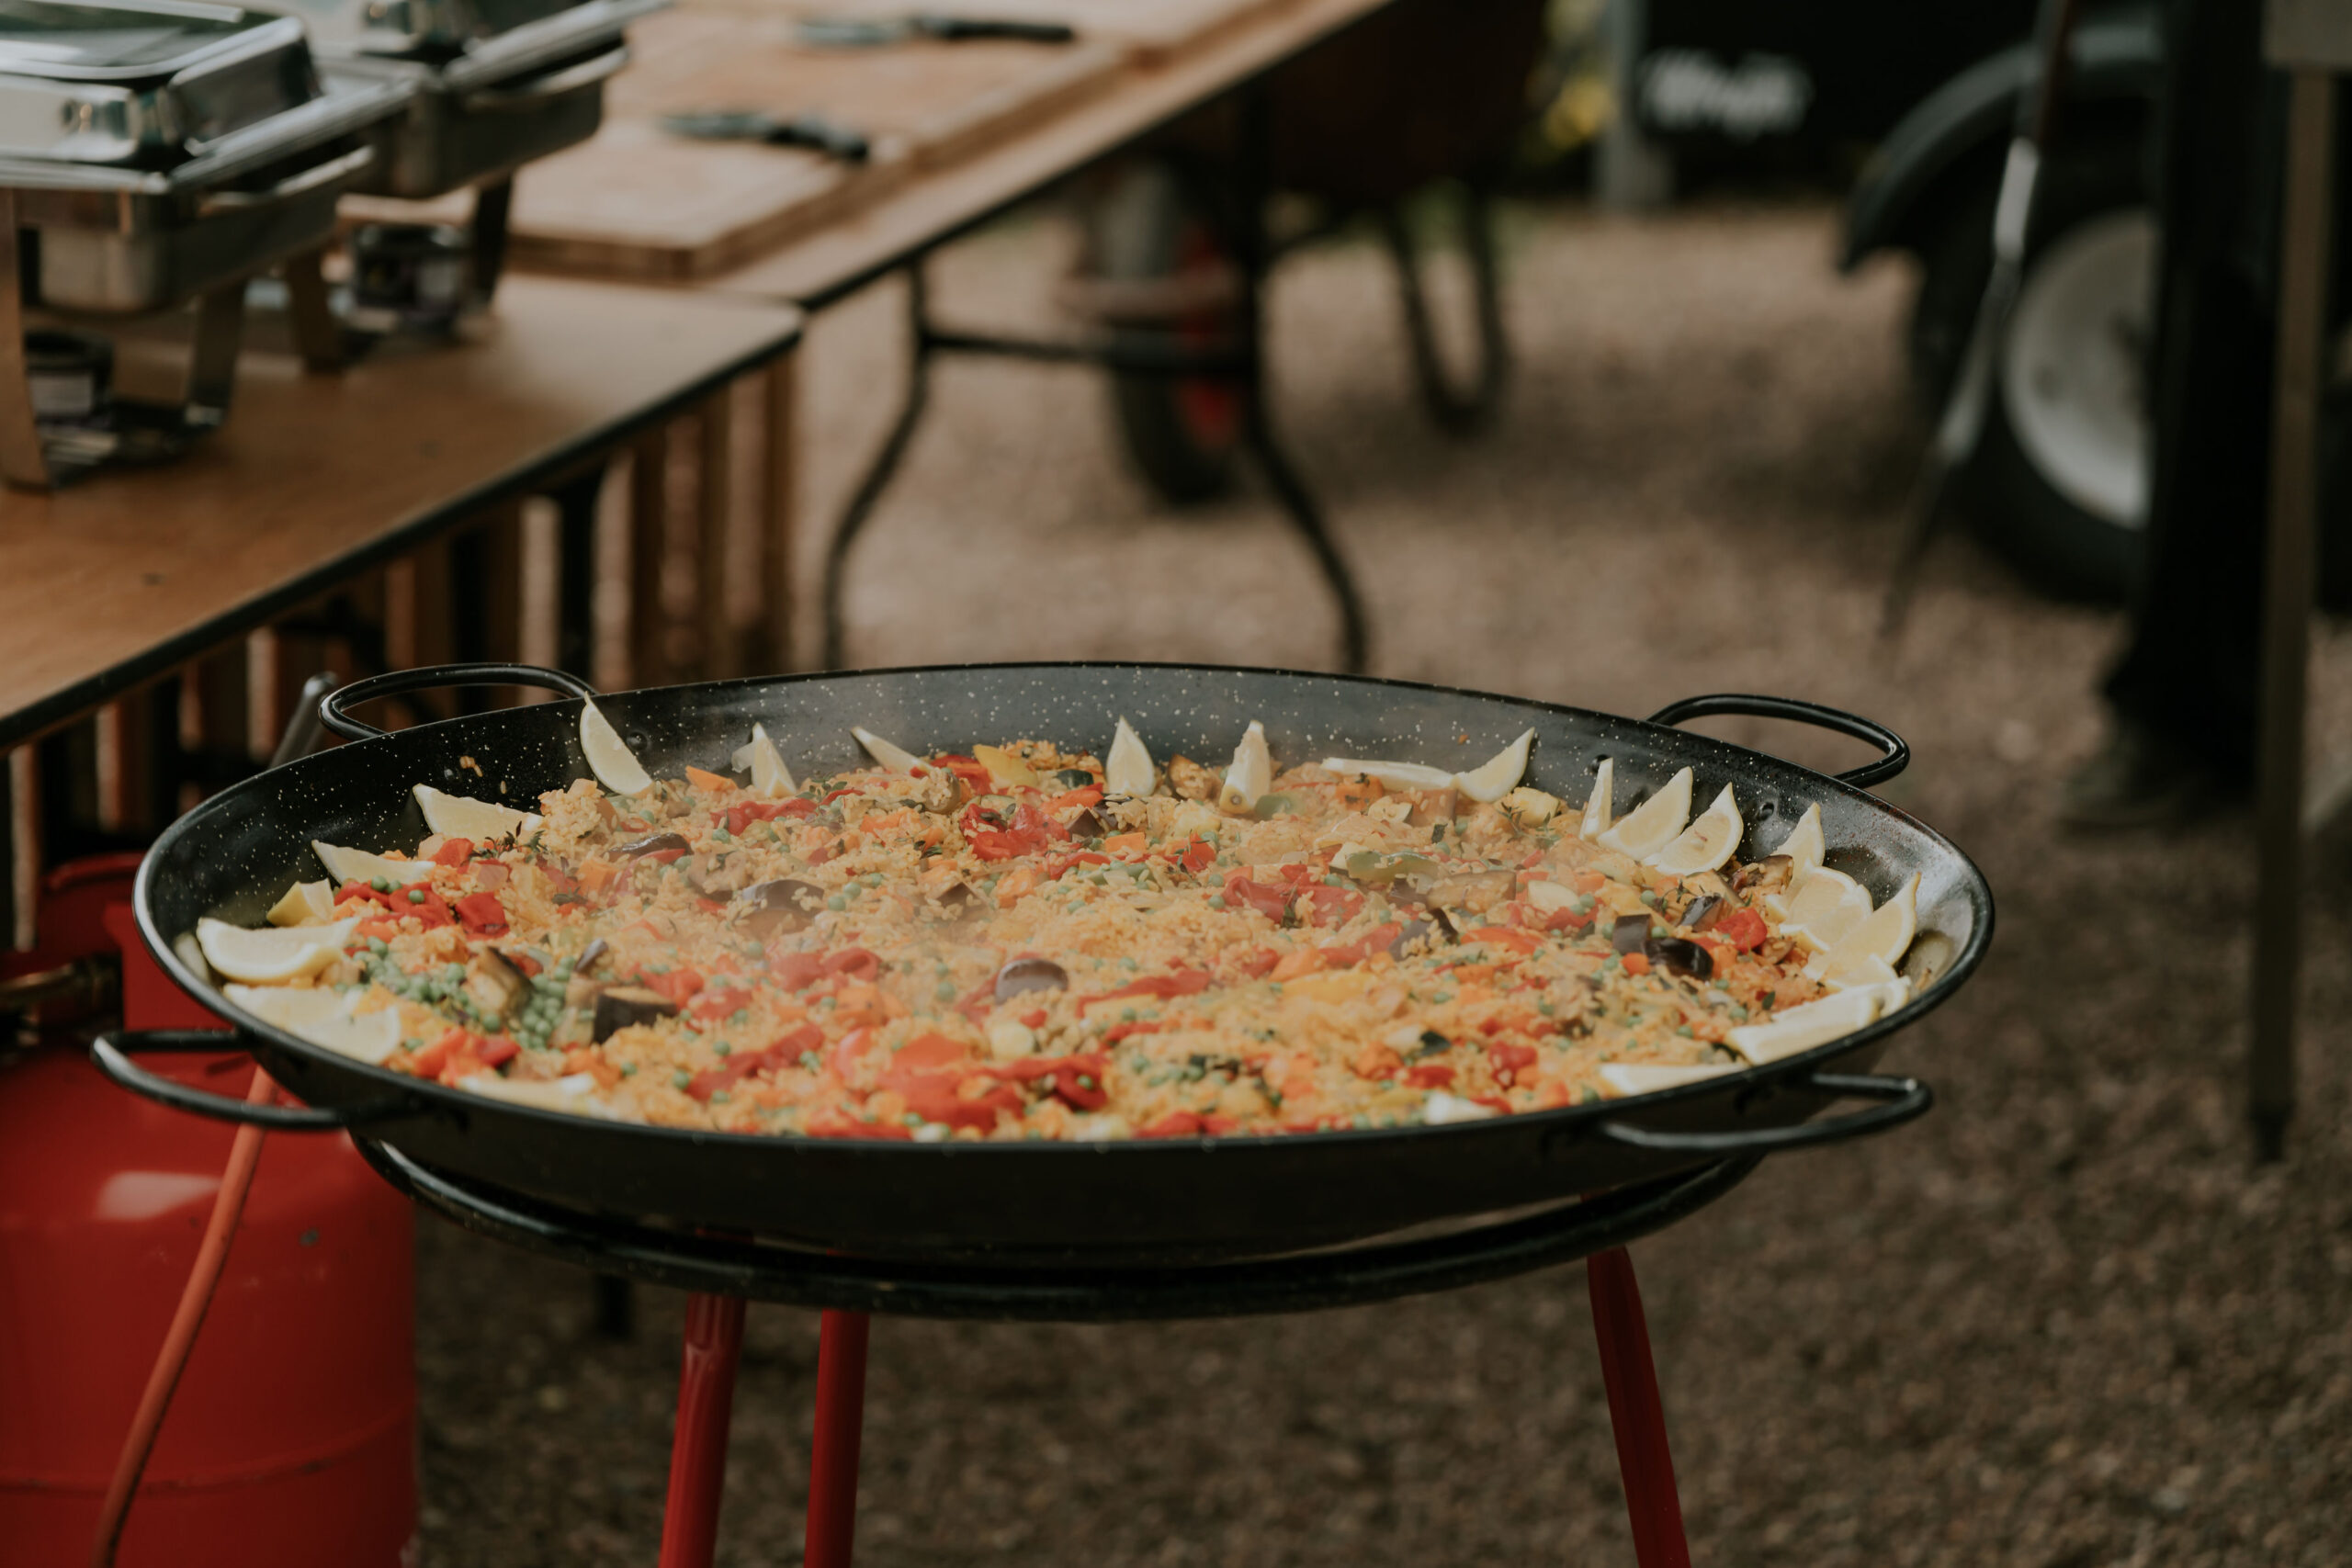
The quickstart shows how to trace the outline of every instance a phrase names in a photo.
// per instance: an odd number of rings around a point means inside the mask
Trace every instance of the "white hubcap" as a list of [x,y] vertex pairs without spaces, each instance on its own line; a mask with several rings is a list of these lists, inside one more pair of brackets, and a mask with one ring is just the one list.
[[2143,209],[2107,214],[2070,229],[2033,258],[2024,277],[2001,355],[2002,401],[2019,446],[2048,483],[2075,506],[2114,525],[2137,530],[2144,525],[2147,504],[2148,432],[2143,389],[2143,350],[2150,331],[2156,252],[2155,224]]

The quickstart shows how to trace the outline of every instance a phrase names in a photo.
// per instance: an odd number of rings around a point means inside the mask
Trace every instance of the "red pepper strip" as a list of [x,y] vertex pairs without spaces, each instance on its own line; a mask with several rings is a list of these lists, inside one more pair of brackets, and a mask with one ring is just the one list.
[[431,857],[434,863],[448,867],[463,866],[472,856],[475,847],[471,840],[464,838],[452,838],[445,840]]
[[1089,784],[1067,792],[1047,802],[1047,810],[1057,810],[1068,807],[1090,807],[1100,803],[1104,795],[1101,785]]
[[1522,954],[1531,953],[1542,945],[1541,936],[1536,933],[1515,928],[1491,925],[1476,928],[1464,933],[1463,940],[1466,942],[1485,942],[1507,948]]
[[635,983],[663,996],[675,1004],[683,1007],[690,998],[705,987],[706,980],[700,972],[689,966],[682,966],[660,975],[639,971]]
[[1094,1052],[1057,1057],[1032,1058],[980,1068],[986,1076],[1019,1081],[1050,1080],[1050,1093],[1073,1108],[1081,1111],[1099,1110],[1109,1101],[1105,1085],[1109,1063],[1107,1057]]
[[501,1035],[492,1035],[481,1042],[475,1048],[475,1055],[484,1066],[494,1068],[510,1060],[519,1053],[520,1046],[510,1038]]
[[650,852],[635,858],[642,862],[666,865],[674,862],[689,852],[684,850],[671,849]]
[[1020,1021],[1032,1030],[1044,1025],[1048,1016],[1047,1010],[1037,1009],[1020,1015]]
[[1769,938],[1769,928],[1761,916],[1752,909],[1737,909],[1718,917],[1713,925],[1713,932],[1732,943],[1739,953],[1754,952]]
[[1281,955],[1271,949],[1259,948],[1235,961],[1234,968],[1246,979],[1261,978],[1280,963]]
[[1057,879],[1078,865],[1111,864],[1110,857],[1092,852],[1080,852],[1070,854],[1052,857],[1047,863],[1046,875],[1048,880]]
[[1007,831],[992,829],[972,829],[966,832],[967,840],[976,856],[984,861],[1011,860],[1027,852],[1033,847],[1019,836]]
[[864,1122],[835,1114],[808,1123],[803,1130],[804,1135],[814,1138],[842,1139],[869,1139],[889,1141],[911,1141],[912,1131],[901,1124],[882,1122]]
[[825,957],[822,962],[825,972],[850,976],[855,979],[870,982],[878,977],[882,963],[876,954],[861,947],[851,947]]
[[883,1076],[883,1086],[899,1093],[911,1111],[924,1120],[959,1128],[993,1129],[1001,1114],[1020,1115],[1024,1108],[1019,1092],[1003,1084],[970,1100],[961,1096],[958,1087],[972,1075],[949,1072],[910,1072],[896,1066]]
[[1365,896],[1352,889],[1333,887],[1327,886],[1313,886],[1303,889],[1302,901],[1309,906],[1308,918],[1311,924],[1318,926],[1341,926],[1362,910]]
[[829,804],[835,800],[859,793],[854,788],[843,787],[828,793],[822,798],[823,804]]
[[355,936],[389,941],[400,932],[397,923],[388,919],[371,919],[361,921],[355,929]]
[[731,1089],[735,1084],[756,1073],[786,1066],[796,1062],[802,1054],[823,1044],[822,1030],[813,1025],[806,1025],[783,1036],[761,1051],[739,1053],[729,1058],[725,1066],[695,1075],[686,1087],[685,1093],[698,1101],[707,1102],[716,1093]]
[[751,1004],[752,998],[751,991],[729,987],[719,987],[707,989],[695,999],[688,1010],[695,1018],[709,1021],[723,1019]]
[[993,780],[985,766],[975,758],[965,754],[942,754],[933,760],[957,776],[977,794],[985,795],[994,792]]
[[511,964],[527,976],[535,977],[542,972],[543,966],[538,961],[526,953],[520,952],[504,954]]
[[1490,1065],[1498,1081],[1513,1081],[1521,1069],[1532,1066],[1538,1059],[1538,1053],[1533,1046],[1499,1042],[1488,1044],[1487,1052]]
[[1553,911],[1542,920],[1541,929],[1546,931],[1580,929],[1590,925],[1593,919],[1592,912],[1578,913],[1569,908],[1561,908]]
[[335,902],[338,905],[346,900],[356,898],[379,904],[389,911],[392,909],[392,896],[389,893],[374,888],[370,884],[355,880],[346,882],[336,894]]
[[1137,1139],[1155,1139],[1201,1135],[1216,1136],[1231,1132],[1238,1125],[1238,1119],[1227,1116],[1180,1111],[1172,1112],[1136,1133]]
[[1393,922],[1385,922],[1370,930],[1358,942],[1352,944],[1326,946],[1317,950],[1327,967],[1347,967],[1363,962],[1375,953],[1386,952],[1402,934],[1402,925]]
[[1404,1082],[1408,1087],[1423,1089],[1438,1089],[1450,1087],[1454,1080],[1455,1071],[1452,1066],[1442,1064],[1424,1064],[1408,1068],[1404,1076]]
[[995,977],[991,976],[983,979],[974,989],[953,1006],[955,1010],[964,1015],[977,1024],[983,1021],[995,1004]]
[[1240,904],[1255,909],[1278,924],[1288,912],[1292,895],[1288,888],[1252,881],[1245,873],[1237,871],[1228,874],[1225,884],[1224,896],[1229,905]]
[[1125,1022],[1114,1026],[1102,1036],[1102,1043],[1106,1045],[1113,1044],[1132,1035],[1161,1032],[1168,1026],[1164,1021],[1143,1021]]
[[[508,930],[508,919],[502,902],[494,892],[482,891],[464,896],[456,901],[457,914],[469,936],[492,937],[504,934]],[[427,905],[440,902],[438,896],[428,891],[425,901]],[[447,906],[443,905],[443,912],[446,919]]]
[[1177,863],[1188,873],[1197,874],[1213,864],[1216,852],[1204,839],[1193,838],[1178,859]]
[[786,953],[779,954],[771,960],[768,966],[771,974],[788,990],[798,991],[817,980],[825,973],[824,961],[820,955],[806,953]]
[[429,1078],[437,1077],[452,1055],[472,1038],[467,1031],[453,1026],[430,1044],[414,1054],[408,1065],[417,1077]]
[[1199,994],[1212,984],[1212,976],[1206,970],[1192,970],[1142,979],[1109,992],[1080,998],[1077,1005],[1081,1016],[1088,1007],[1098,1003],[1132,997],[1149,997],[1165,999]]

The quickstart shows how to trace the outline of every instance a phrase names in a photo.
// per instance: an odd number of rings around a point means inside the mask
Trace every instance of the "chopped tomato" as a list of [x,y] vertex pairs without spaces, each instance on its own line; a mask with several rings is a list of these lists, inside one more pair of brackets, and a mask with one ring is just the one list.
[[1012,859],[1029,852],[1031,846],[1019,836],[1008,831],[994,829],[975,829],[967,832],[967,840],[976,856],[984,861],[998,861]]
[[391,894],[377,889],[367,882],[348,881],[337,891],[335,904],[355,898],[377,903],[388,910],[392,909]]
[[1107,1057],[1094,1052],[1057,1057],[1034,1057],[981,1069],[989,1077],[1018,1081],[1047,1080],[1050,1093],[1075,1110],[1096,1111],[1109,1102],[1104,1084],[1109,1066]]
[[1033,1030],[1043,1025],[1048,1017],[1047,1010],[1036,1009],[1020,1015],[1020,1021]]
[[805,798],[795,798],[779,802],[741,804],[729,807],[720,819],[730,835],[739,837],[754,822],[786,818],[804,818],[813,815],[818,808],[817,804]]
[[1176,862],[1187,873],[1197,874],[1214,863],[1216,851],[1206,840],[1196,837],[1191,840]]
[[1731,943],[1739,952],[1754,952],[1768,939],[1769,930],[1762,917],[1753,909],[1741,908],[1721,915],[1713,923],[1713,932]]
[[1308,919],[1312,925],[1329,927],[1342,926],[1363,909],[1365,896],[1353,889],[1319,885],[1307,887],[1303,891],[1302,901],[1308,906]]
[[452,1055],[465,1046],[471,1037],[468,1032],[459,1027],[452,1027],[429,1044],[414,1054],[410,1062],[411,1068],[420,1077],[437,1077],[447,1066]]
[[1486,1047],[1489,1063],[1498,1081],[1510,1082],[1518,1072],[1535,1064],[1539,1055],[1535,1047],[1509,1042],[1495,1042]]
[[1454,1080],[1455,1070],[1452,1066],[1441,1063],[1430,1063],[1412,1066],[1404,1074],[1404,1082],[1408,1087],[1425,1089],[1441,1089],[1450,1087]]
[[469,839],[454,837],[445,840],[430,858],[436,863],[447,867],[462,866],[472,857],[475,846]]
[[737,1083],[757,1073],[789,1066],[806,1052],[822,1045],[823,1031],[813,1025],[806,1025],[783,1036],[761,1051],[736,1053],[723,1066],[695,1075],[684,1091],[698,1101],[708,1101],[716,1093],[731,1089]]
[[1244,978],[1254,979],[1262,977],[1278,964],[1281,955],[1269,948],[1258,948],[1236,960],[1234,967]]
[[899,1093],[909,1109],[926,1121],[942,1122],[955,1128],[993,1129],[1001,1114],[1021,1115],[1024,1105],[1017,1090],[1004,1084],[967,1099],[958,1091],[969,1074],[910,1072],[895,1066],[884,1075],[884,1086]]
[[[488,937],[504,934],[508,929],[507,916],[502,902],[495,892],[483,891],[463,896],[456,901],[456,912],[469,936]],[[428,893],[428,900],[435,897]]]
[[484,1066],[495,1068],[516,1055],[521,1048],[514,1041],[503,1035],[494,1035],[482,1040],[475,1046],[475,1055]]

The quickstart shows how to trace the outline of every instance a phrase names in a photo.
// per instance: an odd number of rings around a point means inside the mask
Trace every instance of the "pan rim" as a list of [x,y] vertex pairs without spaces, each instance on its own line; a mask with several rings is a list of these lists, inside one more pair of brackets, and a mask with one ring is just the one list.
[[[1809,1081],[1815,1073],[1907,1029],[1944,1004],[1980,964],[1991,943],[1995,917],[1994,895],[1980,867],[1949,838],[1897,806],[1838,778],[1775,755],[1673,726],[1560,703],[1425,682],[1273,667],[1140,660],[1009,660],[795,672],[597,694],[599,702],[885,677],[1038,671],[1134,671],[1272,677],[1460,697],[1566,717],[1600,721],[1684,744],[1696,742],[1803,777],[1810,786],[1836,792],[1893,818],[1934,844],[1963,873],[1959,887],[1973,917],[1969,933],[1939,976],[1894,1013],[1820,1046],[1761,1066],[1747,1066],[1673,1089],[1450,1123],[1232,1135],[1085,1141],[1042,1140],[917,1143],[896,1139],[819,1138],[786,1133],[741,1133],[613,1121],[495,1099],[391,1071],[309,1042],[238,1008],[219,986],[197,976],[156,926],[153,895],[162,849],[224,803],[280,775],[282,769],[266,769],[209,797],[168,826],[151,847],[134,880],[134,915],[143,942],[176,985],[236,1027],[294,1056],[365,1075],[370,1082],[411,1102],[396,1118],[488,1114],[572,1129],[615,1130],[697,1146],[717,1142],[880,1158],[1055,1156],[1123,1158],[1373,1145],[1403,1137],[1473,1139],[1506,1128],[1547,1139],[1598,1131],[1605,1122],[1639,1111],[1664,1111],[1733,1092],[1741,1098],[1784,1089],[1827,1094]],[[497,716],[475,713],[346,744],[367,746]],[[564,710],[581,700],[560,696],[532,707]]]

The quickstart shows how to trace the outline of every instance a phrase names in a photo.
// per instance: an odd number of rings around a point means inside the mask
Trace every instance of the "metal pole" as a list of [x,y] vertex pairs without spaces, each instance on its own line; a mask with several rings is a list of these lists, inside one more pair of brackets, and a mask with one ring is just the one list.
[[1587,1261],[1590,1302],[1638,1568],[1690,1568],[1690,1559],[1645,1315],[1629,1254],[1621,1246],[1592,1255]]
[[2257,881],[2252,981],[2249,1110],[2259,1158],[2279,1159],[2295,1098],[2295,1043],[2301,948],[2301,886],[2305,846],[2301,829],[2308,632],[2313,571],[2317,418],[2323,374],[2332,197],[2334,80],[2326,71],[2304,67],[2292,73],[2288,125],[2270,496],[2265,554]]

